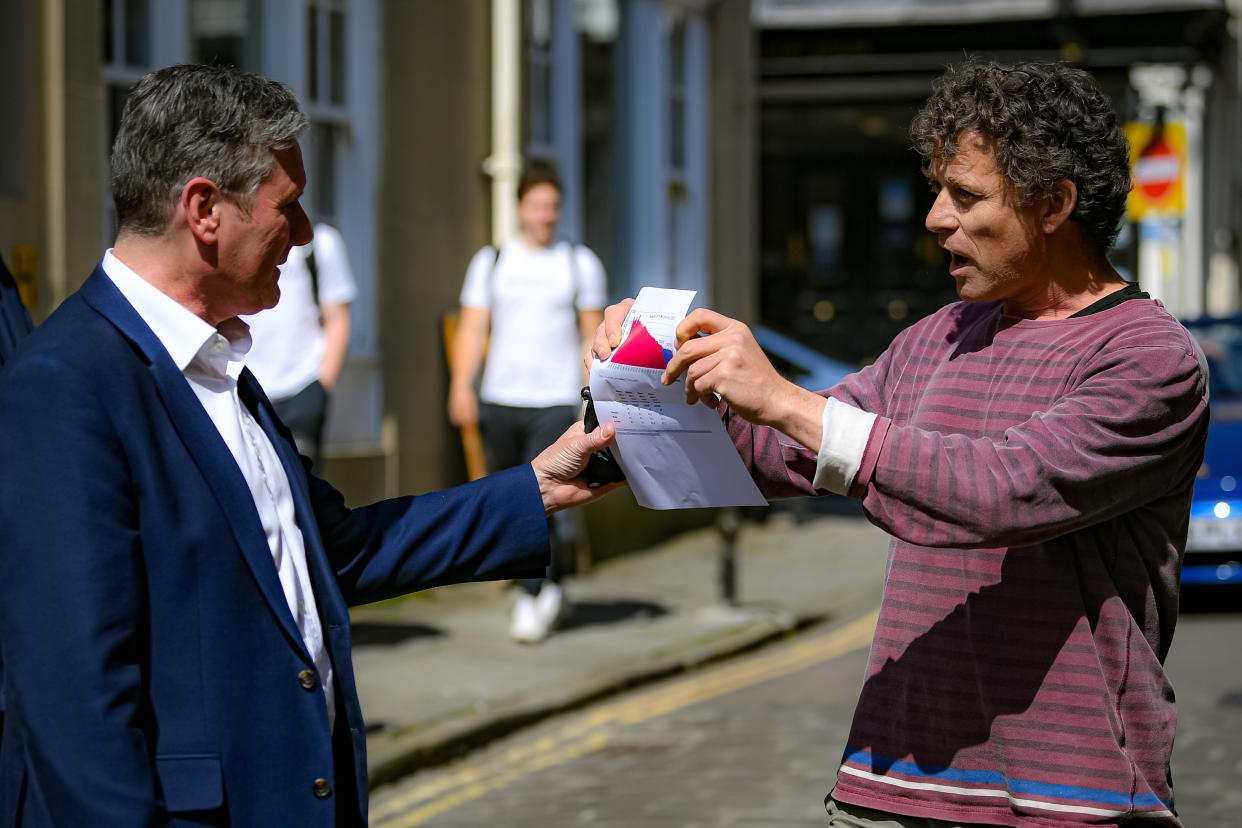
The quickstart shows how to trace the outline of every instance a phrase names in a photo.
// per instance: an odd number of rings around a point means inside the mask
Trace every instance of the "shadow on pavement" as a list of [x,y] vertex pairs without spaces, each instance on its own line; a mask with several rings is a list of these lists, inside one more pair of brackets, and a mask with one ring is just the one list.
[[557,624],[559,631],[592,625],[602,625],[643,618],[657,618],[668,614],[668,610],[661,604],[643,600],[585,601],[574,600],[570,604],[568,614]]
[[353,646],[380,645],[398,644],[416,638],[442,638],[447,634],[438,627],[416,623],[405,624],[356,621],[350,625]]

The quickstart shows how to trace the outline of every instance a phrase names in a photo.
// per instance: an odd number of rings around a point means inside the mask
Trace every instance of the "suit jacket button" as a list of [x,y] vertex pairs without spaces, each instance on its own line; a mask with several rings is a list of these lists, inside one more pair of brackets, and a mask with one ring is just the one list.
[[330,797],[332,792],[330,784],[326,779],[318,778],[313,782],[313,792],[316,797],[322,799]]
[[308,669],[303,669],[298,675],[298,680],[301,686],[306,690],[311,691],[315,689],[319,683],[315,672]]

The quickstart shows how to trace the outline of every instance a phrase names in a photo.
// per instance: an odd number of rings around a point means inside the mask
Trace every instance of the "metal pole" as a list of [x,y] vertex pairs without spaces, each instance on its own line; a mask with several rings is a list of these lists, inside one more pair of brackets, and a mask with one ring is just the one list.
[[[49,307],[53,307],[68,294],[67,275],[67,205],[66,132],[65,13],[64,0],[49,0],[43,4],[44,112],[44,158],[46,198],[45,216],[47,248],[46,252],[47,272],[50,288]],[[111,21],[104,21],[104,25],[111,25]]]
[[1205,268],[1204,263],[1204,179],[1205,159],[1204,122],[1205,94],[1212,81],[1212,74],[1208,67],[1200,65],[1189,72],[1188,82],[1182,92],[1182,104],[1185,118],[1187,141],[1187,154],[1184,178],[1184,210],[1181,272],[1182,289],[1181,314],[1188,316],[1200,316],[1204,311]]
[[719,581],[721,602],[731,606],[736,606],[738,602],[736,585],[737,569],[736,543],[741,523],[741,513],[737,507],[724,507],[718,512],[717,527],[722,539],[719,561]]
[[493,0],[492,69],[492,155],[484,161],[484,171],[492,177],[492,238],[494,244],[500,245],[517,231],[516,187],[521,171],[520,133],[521,113],[521,5],[519,0]]

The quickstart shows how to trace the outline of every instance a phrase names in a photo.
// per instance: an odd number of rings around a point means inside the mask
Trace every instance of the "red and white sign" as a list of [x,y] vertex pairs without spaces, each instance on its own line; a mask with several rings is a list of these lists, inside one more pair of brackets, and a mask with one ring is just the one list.
[[1172,146],[1165,139],[1161,138],[1145,149],[1135,165],[1133,171],[1136,187],[1141,190],[1142,194],[1154,204],[1168,198],[1181,177],[1181,159]]
[[1183,189],[1182,184],[1185,162],[1185,131],[1182,123],[1171,121],[1159,126],[1158,130],[1152,123],[1133,122],[1126,125],[1125,132],[1130,144],[1132,171],[1135,185],[1128,202],[1128,213],[1131,220],[1138,221],[1150,215],[1180,216],[1183,209]]

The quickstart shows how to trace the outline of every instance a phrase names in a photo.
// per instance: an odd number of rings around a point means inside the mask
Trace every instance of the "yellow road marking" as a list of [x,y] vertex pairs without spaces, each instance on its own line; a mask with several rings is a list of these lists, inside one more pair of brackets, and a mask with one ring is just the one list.
[[874,633],[878,613],[874,611],[826,634],[798,641],[791,646],[738,663],[724,665],[599,707],[562,728],[533,742],[512,747],[482,765],[465,764],[434,781],[416,785],[379,803],[371,812],[372,828],[413,828],[442,813],[503,788],[542,769],[559,765],[604,748],[624,726],[635,724],[716,697],[818,664],[867,646]]

